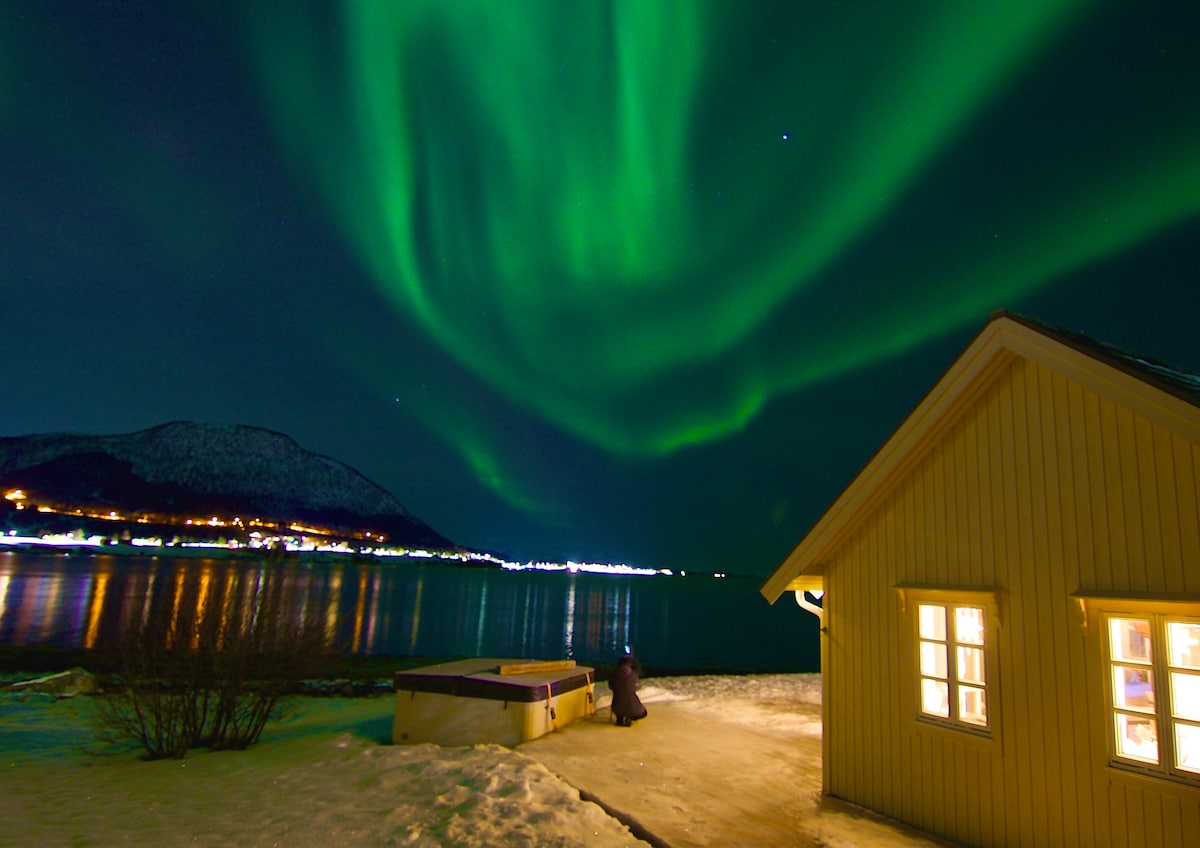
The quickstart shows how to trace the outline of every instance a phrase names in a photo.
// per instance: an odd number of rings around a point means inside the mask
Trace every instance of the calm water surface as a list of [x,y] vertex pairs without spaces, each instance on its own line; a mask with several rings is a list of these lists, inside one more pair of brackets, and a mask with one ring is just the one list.
[[319,614],[330,647],[343,653],[381,656],[573,658],[584,664],[610,665],[624,644],[631,644],[647,666],[663,669],[738,672],[798,672],[819,670],[817,621],[785,597],[770,607],[757,592],[758,580],[602,575],[365,563],[265,565],[248,561],[73,555],[0,551],[0,645],[100,648],[116,640],[130,622],[155,616],[189,624],[217,615],[222,626],[252,613],[271,580],[286,583],[295,616]]

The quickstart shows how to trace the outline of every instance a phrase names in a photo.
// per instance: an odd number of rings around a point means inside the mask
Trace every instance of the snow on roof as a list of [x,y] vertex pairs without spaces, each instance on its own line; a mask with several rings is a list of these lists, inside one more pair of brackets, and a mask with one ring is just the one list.
[[1006,310],[995,310],[990,317],[989,323],[1001,317],[1006,317],[1031,328],[1161,389],[1196,406],[1200,406],[1200,374],[1184,371],[1152,358],[1132,353],[1083,333],[1052,326]]

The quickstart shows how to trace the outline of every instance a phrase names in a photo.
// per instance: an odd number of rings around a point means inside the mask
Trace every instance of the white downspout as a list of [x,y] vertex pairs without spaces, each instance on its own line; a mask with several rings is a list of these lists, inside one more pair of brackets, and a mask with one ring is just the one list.
[[806,596],[810,593],[815,600],[820,600],[823,596],[824,592],[820,590],[813,590],[811,591],[798,589],[794,591],[794,596],[797,604],[803,609],[818,617],[823,629],[823,610],[821,606],[815,603]]

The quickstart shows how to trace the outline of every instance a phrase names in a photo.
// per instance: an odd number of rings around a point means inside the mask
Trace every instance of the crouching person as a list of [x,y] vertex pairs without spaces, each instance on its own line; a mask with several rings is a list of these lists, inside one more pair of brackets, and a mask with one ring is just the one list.
[[646,717],[647,711],[637,695],[637,688],[640,675],[640,665],[636,664],[631,654],[627,653],[619,659],[610,681],[610,687],[612,694],[612,703],[611,710],[618,726],[629,727],[633,722]]

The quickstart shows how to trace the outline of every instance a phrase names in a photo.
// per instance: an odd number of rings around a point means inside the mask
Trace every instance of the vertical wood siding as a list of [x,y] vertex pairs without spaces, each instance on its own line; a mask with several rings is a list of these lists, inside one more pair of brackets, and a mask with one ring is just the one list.
[[[1200,789],[1114,780],[1107,764],[1108,720],[1098,634],[1089,636],[1071,594],[1079,591],[1137,593],[1200,593],[1200,447],[1035,363],[1018,358],[916,464],[826,564],[829,722],[826,764],[828,791],[969,846],[1179,846],[1200,835]],[[917,721],[917,678],[911,609],[902,612],[898,584],[1000,588],[1001,627],[993,632],[995,664],[988,668],[993,736],[989,741]]]

